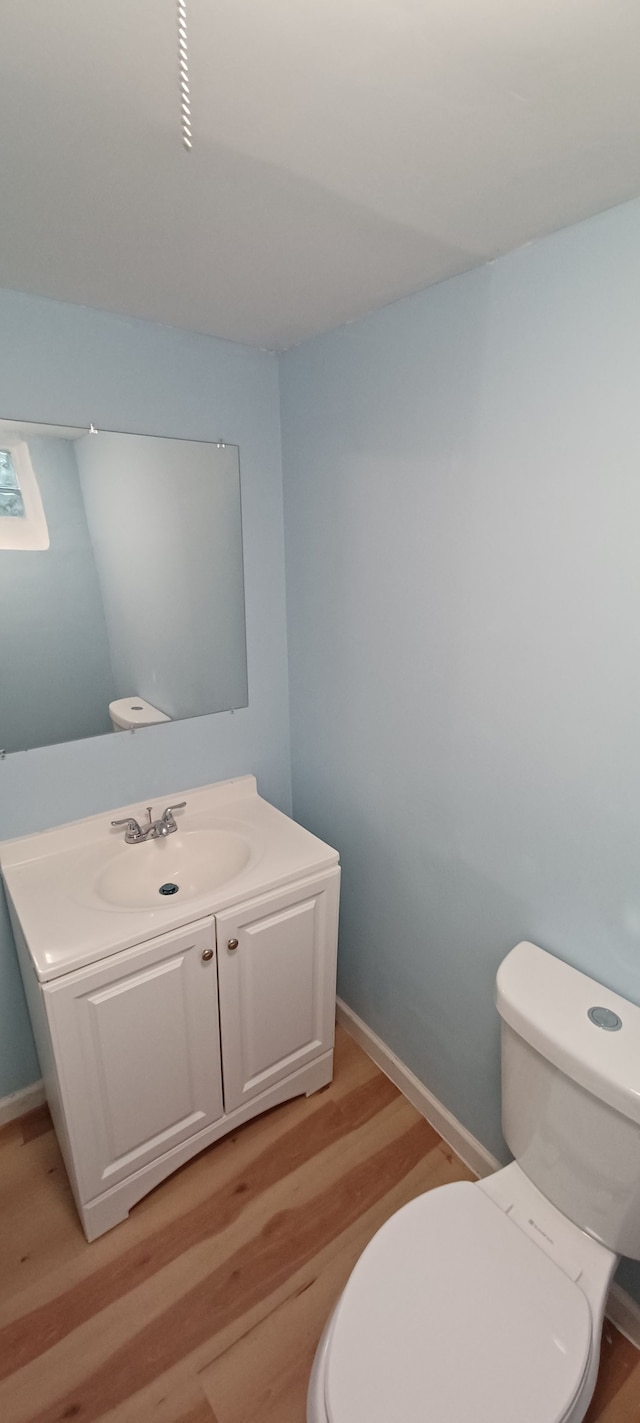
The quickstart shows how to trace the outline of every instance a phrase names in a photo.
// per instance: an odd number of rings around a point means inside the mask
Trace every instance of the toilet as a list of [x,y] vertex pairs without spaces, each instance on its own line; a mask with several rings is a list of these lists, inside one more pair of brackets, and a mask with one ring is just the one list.
[[393,1215],[375,1235],[359,1259],[326,1326],[317,1349],[308,1390],[306,1423],[491,1423],[581,1423],[593,1394],[598,1368],[603,1317],[609,1284],[621,1253],[640,1259],[640,1009],[531,943],[522,942],[509,953],[497,972],[497,1002],[502,1034],[502,1108],[504,1136],[516,1160],[483,1181],[454,1183],[420,1195]]
[[109,714],[113,729],[117,731],[140,728],[163,722],[167,722],[172,719],[143,698],[135,696],[113,700],[109,705]]

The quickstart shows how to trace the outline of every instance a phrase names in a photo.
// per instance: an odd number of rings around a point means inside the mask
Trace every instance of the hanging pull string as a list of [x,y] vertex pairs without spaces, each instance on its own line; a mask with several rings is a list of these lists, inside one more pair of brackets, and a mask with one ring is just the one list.
[[192,140],[188,52],[187,13],[187,5],[186,0],[177,0],[178,52],[181,121],[182,142],[187,151],[192,149]]

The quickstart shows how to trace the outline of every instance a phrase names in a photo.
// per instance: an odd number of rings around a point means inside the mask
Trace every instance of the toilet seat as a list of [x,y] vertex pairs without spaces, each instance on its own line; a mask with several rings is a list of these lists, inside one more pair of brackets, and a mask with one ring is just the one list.
[[432,1190],[408,1204],[386,1222],[359,1259],[334,1312],[324,1371],[324,1406],[329,1423],[421,1423],[429,1416],[441,1423],[540,1423],[561,1423],[570,1412],[587,1372],[592,1352],[593,1323],[588,1301],[576,1284],[475,1184],[461,1182]]

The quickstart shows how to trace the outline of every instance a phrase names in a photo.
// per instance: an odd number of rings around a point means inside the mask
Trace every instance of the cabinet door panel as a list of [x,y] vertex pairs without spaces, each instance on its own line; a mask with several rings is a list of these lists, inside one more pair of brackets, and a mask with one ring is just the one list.
[[[87,1034],[100,1080],[111,1159],[121,1158],[178,1123],[192,1118],[194,1097],[189,1047],[189,1005],[185,991],[186,964],[183,952],[138,974],[134,974],[79,1001],[87,1015]],[[144,1020],[144,1033],[139,1029]]]
[[[333,1047],[334,1038],[336,941],[339,868],[217,916],[222,1050],[226,1111],[230,1111]],[[227,947],[237,939],[237,949]]]
[[101,966],[80,971],[47,987],[48,1014],[55,1040],[66,1113],[77,1148],[83,1198],[88,1200],[223,1116],[220,1066],[215,957],[203,961],[201,952],[214,948],[212,919],[115,956]]
[[246,1073],[255,1079],[266,1069],[311,1045],[320,1048],[322,1027],[319,1017],[317,995],[313,990],[317,967],[317,900],[316,896],[275,915],[269,915],[245,927],[240,967]]

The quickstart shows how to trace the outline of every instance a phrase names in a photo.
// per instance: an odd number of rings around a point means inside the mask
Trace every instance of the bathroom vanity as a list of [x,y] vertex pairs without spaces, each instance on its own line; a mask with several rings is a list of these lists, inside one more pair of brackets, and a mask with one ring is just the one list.
[[252,775],[158,799],[152,809],[159,817],[170,802],[186,801],[175,813],[175,832],[126,845],[123,828],[110,822],[145,819],[138,804],[0,845],[0,858],[25,989],[51,1113],[85,1234],[90,1241],[124,1219],[132,1205],[189,1158],[249,1118],[296,1095],[313,1092],[332,1080],[339,870],[338,853],[261,799]]

